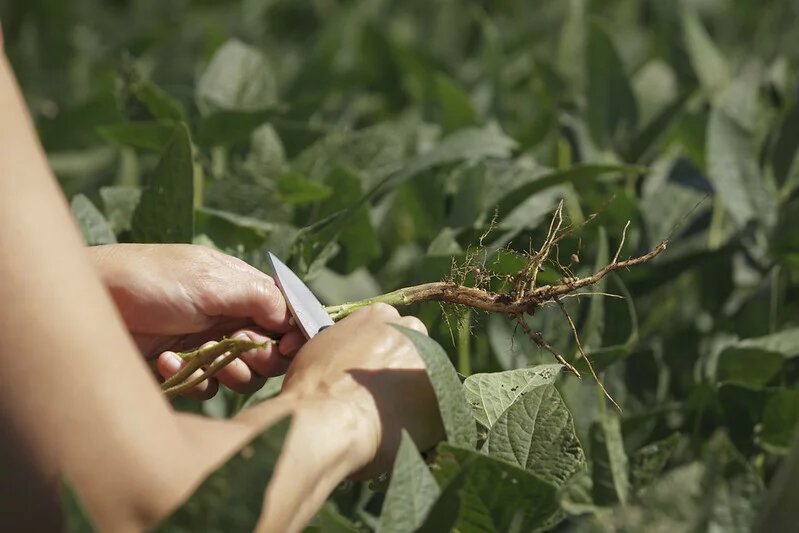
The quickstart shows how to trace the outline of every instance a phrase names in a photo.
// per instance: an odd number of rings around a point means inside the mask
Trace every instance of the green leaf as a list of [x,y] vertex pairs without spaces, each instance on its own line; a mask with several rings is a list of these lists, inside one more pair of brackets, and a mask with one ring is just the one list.
[[490,429],[482,450],[492,456],[497,457],[531,471],[541,478],[560,487],[583,467],[585,462],[583,451],[576,436],[572,416],[555,387],[551,384],[543,384],[530,387],[502,412]]
[[64,521],[65,531],[72,533],[91,533],[96,531],[92,521],[84,510],[78,496],[66,479],[63,479],[61,486],[61,505]]
[[322,200],[330,196],[332,190],[325,185],[309,180],[302,175],[295,172],[288,172],[280,177],[278,181],[278,187],[282,200],[287,203],[294,204],[301,204],[310,203]]
[[319,210],[319,217],[325,217],[343,210],[346,214],[329,227],[322,234],[322,238],[338,233],[338,240],[342,248],[340,259],[341,270],[345,273],[349,273],[378,257],[381,251],[380,242],[373,226],[367,206],[359,204],[358,200],[362,197],[361,181],[358,176],[343,167],[337,167],[326,177],[325,188],[336,192],[321,203]]
[[269,62],[260,51],[237,40],[233,39],[228,41],[217,50],[196,85],[196,95],[198,106],[208,114],[213,111],[223,110],[232,111],[249,111],[262,110],[272,106],[277,101],[277,83]]
[[234,531],[253,531],[261,512],[263,504],[263,488],[268,482],[275,467],[292,420],[288,416],[274,424],[247,444],[222,466],[203,481],[187,501],[159,526],[158,531],[179,532],[192,532],[201,530],[210,533]]
[[630,458],[630,471],[631,483],[634,488],[639,489],[651,483],[660,475],[680,441],[680,433],[674,433],[666,438],[646,445],[637,450]]
[[70,206],[71,212],[79,227],[86,243],[91,246],[113,243],[117,242],[116,238],[108,223],[102,214],[86,196],[79,194],[72,198]]
[[610,145],[631,133],[636,128],[638,119],[637,106],[629,80],[611,39],[599,24],[592,22],[589,26],[588,41],[586,49],[587,93],[587,120],[590,131],[595,143],[602,147]]
[[471,407],[474,418],[484,426],[490,429],[509,407],[517,401],[524,393],[533,388],[554,383],[562,368],[561,364],[538,365],[533,367],[492,373],[478,373],[467,377],[463,384],[465,397]]
[[471,101],[467,93],[462,89],[449,77],[441,73],[437,73],[433,78],[433,89],[436,96],[436,100],[441,111],[441,122],[445,132],[451,132],[466,127],[477,125],[477,117]]
[[461,161],[477,161],[488,158],[504,158],[509,157],[512,151],[518,145],[515,141],[508,137],[496,126],[492,125],[481,128],[465,128],[455,132],[444,139],[436,146],[410,160],[390,181],[391,185],[396,185],[417,175],[423,171],[439,165]]
[[391,480],[384,502],[377,529],[377,533],[398,533],[416,530],[422,523],[432,505],[441,491],[427,465],[419,453],[413,440],[407,432],[403,430],[400,444],[394,464]]
[[476,429],[474,420],[467,404],[461,384],[456,371],[445,352],[438,343],[426,336],[414,330],[397,325],[392,325],[408,337],[413,343],[424,362],[437,399],[448,441],[452,444],[474,449],[476,442]]
[[358,528],[338,511],[333,503],[327,501],[317,513],[310,523],[303,531],[303,533],[357,533],[363,530]]
[[132,218],[141,196],[141,190],[135,187],[119,186],[101,187],[100,194],[103,201],[105,213],[109,224],[115,233],[118,233],[130,230]]
[[750,106],[752,99],[756,99],[757,79],[750,75],[738,78],[723,94],[721,103],[712,109],[707,128],[707,154],[708,178],[714,186],[715,192],[721,199],[730,217],[741,230],[751,221],[756,221],[768,229],[776,223],[776,193],[760,172],[755,135],[753,128],[751,113],[745,115],[740,109]]
[[799,356],[799,328],[789,328],[780,332],[760,337],[751,338],[738,341],[735,345],[736,348],[742,348],[755,349],[779,354],[785,358],[791,358]]
[[128,122],[100,127],[98,131],[102,137],[115,143],[160,153],[166,147],[175,132],[175,121],[155,121]]
[[[580,338],[584,351],[588,353],[597,350],[603,346],[603,334],[605,330],[605,298],[600,296],[590,298],[587,315],[581,330]],[[597,272],[609,263],[608,237],[604,227],[600,227],[596,238],[598,245],[593,271]],[[606,276],[592,286],[591,290],[600,293],[606,292],[608,282]]]
[[630,489],[630,483],[628,473],[628,462],[623,442],[619,417],[615,413],[605,411],[597,422],[593,424],[590,432],[592,473],[594,501],[601,505],[616,503],[626,504],[629,499]]
[[737,347],[732,347],[724,350],[719,357],[717,369],[717,381],[724,383],[733,383],[751,387],[762,387],[778,374],[784,363],[784,359],[780,354],[753,348]]
[[646,167],[631,165],[603,164],[577,164],[563,170],[557,170],[537,175],[535,179],[512,190],[507,190],[498,203],[498,213],[500,217],[510,212],[531,196],[547,188],[566,183],[575,183],[590,180],[609,173],[632,174],[640,174],[646,172]]
[[797,425],[799,421],[799,389],[780,389],[769,395],[763,414],[762,423],[757,435],[757,442],[764,449],[772,453],[787,454],[792,442],[797,433]]
[[231,110],[222,110],[213,112],[207,116],[201,118],[197,127],[197,143],[201,146],[234,146],[248,141],[251,135],[257,128],[275,117],[278,112],[271,110],[243,111]]
[[133,215],[132,228],[134,239],[139,242],[168,243],[191,243],[194,232],[193,208],[194,188],[194,171],[191,143],[187,127],[180,122],[176,127],[169,143],[162,155],[158,165],[143,191],[140,202]]
[[518,467],[477,452],[444,443],[439,446],[433,471],[442,486],[441,495],[431,509],[425,522],[417,531],[421,533],[437,533],[445,531],[459,531],[464,533],[483,532],[532,531],[547,523],[558,510],[557,492],[556,487],[533,474]]
[[727,86],[731,78],[730,69],[724,57],[710,38],[694,11],[685,8],[682,15],[682,22],[685,44],[692,66],[704,89],[711,94],[717,93]]

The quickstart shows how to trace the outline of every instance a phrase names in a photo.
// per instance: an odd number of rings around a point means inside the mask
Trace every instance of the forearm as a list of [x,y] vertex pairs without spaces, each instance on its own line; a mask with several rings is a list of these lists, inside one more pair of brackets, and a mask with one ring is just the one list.
[[[161,519],[215,464],[222,461],[252,432],[233,425],[227,431],[217,431],[210,421],[197,421],[175,416],[131,342],[114,307],[94,273],[64,201],[39,146],[7,63],[0,55],[0,241],[4,250],[0,257],[0,419],[4,440],[26,451],[28,466],[25,471],[42,477],[40,486],[46,486],[65,473],[100,529],[123,530]],[[17,501],[0,500],[0,516],[4,506],[23,505],[38,509],[39,502],[33,494],[11,494]],[[6,453],[0,456],[0,471],[23,474]],[[200,429],[211,436],[195,440],[190,437]]]
[[260,419],[282,412],[293,415],[291,427],[284,443],[280,457],[267,489],[262,513],[257,530],[262,531],[301,531],[337,485],[374,457],[377,441],[369,439],[377,433],[371,421],[350,404],[319,395],[315,398],[302,398],[292,395],[284,395],[240,414],[236,419],[251,424],[258,424]]

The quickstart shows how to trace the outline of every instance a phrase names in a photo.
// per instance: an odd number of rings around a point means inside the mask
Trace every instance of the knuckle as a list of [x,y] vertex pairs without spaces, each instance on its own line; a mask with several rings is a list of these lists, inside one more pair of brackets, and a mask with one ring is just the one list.
[[398,310],[392,306],[385,303],[379,302],[370,305],[369,308],[370,311],[375,314],[394,317],[399,316]]

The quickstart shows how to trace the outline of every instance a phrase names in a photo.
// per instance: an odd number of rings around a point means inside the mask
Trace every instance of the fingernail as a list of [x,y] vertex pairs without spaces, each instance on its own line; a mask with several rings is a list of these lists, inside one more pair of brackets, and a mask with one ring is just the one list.
[[173,373],[177,372],[180,369],[182,360],[173,352],[165,352],[165,365],[170,372]]
[[249,336],[245,333],[244,332],[240,332],[233,337],[233,339],[238,340],[250,340]]

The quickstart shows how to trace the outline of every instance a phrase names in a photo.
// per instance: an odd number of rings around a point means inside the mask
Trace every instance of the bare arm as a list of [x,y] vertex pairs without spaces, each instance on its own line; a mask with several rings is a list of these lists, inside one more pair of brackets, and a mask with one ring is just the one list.
[[[396,322],[423,330],[418,320],[400,318],[394,309],[384,306],[357,312],[304,346],[288,373],[284,395],[244,413],[235,421],[218,421],[174,413],[159,391],[90,262],[38,142],[5,57],[0,53],[0,340],[0,472],[0,488],[29,485],[27,491],[7,491],[0,500],[0,516],[11,516],[10,510],[26,507],[39,523],[25,524],[30,529],[46,529],[47,502],[40,496],[55,488],[62,474],[67,476],[100,530],[139,530],[155,524],[182,502],[206,476],[251,437],[290,412],[295,417],[267,495],[261,529],[298,531],[343,477],[357,470],[386,469],[395,451],[400,427],[408,427],[424,447],[433,444],[442,432],[435,401],[420,360],[409,342],[385,323]],[[391,405],[390,416],[385,416],[385,405]],[[391,378],[399,371],[403,379]],[[355,380],[356,372],[367,372]]]

